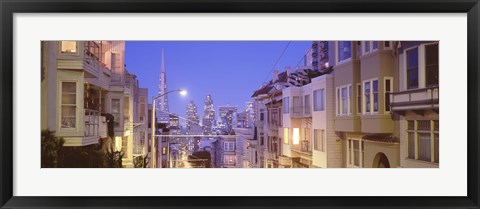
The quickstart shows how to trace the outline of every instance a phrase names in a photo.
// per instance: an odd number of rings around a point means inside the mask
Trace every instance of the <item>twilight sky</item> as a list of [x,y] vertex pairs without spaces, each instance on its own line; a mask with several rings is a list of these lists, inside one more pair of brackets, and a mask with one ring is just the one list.
[[[253,91],[259,88],[261,84],[271,79],[272,68],[287,45],[289,41],[127,41],[125,55],[127,68],[129,72],[136,74],[141,88],[148,88],[150,104],[151,97],[157,95],[161,61],[161,50],[165,48],[165,60],[168,90],[179,89],[184,89],[188,92],[187,96],[182,96],[176,93],[169,94],[170,111],[184,117],[189,100],[193,100],[197,106],[200,117],[203,117],[203,105],[206,95],[211,94],[217,114],[218,114],[218,105],[237,105],[239,112],[245,110],[245,102],[250,100]],[[289,66],[295,67],[311,45],[311,41],[292,41],[276,66],[279,71],[283,71],[284,67]],[[303,65],[303,61],[298,65]]]

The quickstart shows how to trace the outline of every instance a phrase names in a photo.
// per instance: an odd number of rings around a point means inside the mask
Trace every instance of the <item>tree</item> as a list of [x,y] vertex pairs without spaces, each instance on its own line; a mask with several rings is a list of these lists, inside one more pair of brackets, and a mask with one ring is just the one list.
[[57,137],[54,135],[54,131],[51,131],[47,129],[48,130],[42,130],[41,133],[41,167],[44,168],[53,168],[58,167],[58,166],[60,159],[59,154],[62,147],[65,141],[62,137]]
[[144,156],[139,156],[134,159],[134,167],[137,168],[147,168],[148,166],[149,161],[149,157],[146,155]]
[[210,152],[206,151],[198,151],[194,153],[188,157],[190,165],[193,167],[200,167],[207,168],[211,168],[211,157]]

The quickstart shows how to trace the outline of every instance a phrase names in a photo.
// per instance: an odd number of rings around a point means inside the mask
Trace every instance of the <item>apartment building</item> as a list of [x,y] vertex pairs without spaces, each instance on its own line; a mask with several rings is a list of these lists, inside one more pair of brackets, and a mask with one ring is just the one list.
[[110,142],[112,149],[124,151],[123,167],[133,167],[133,99],[134,93],[131,89],[135,83],[134,76],[126,71],[124,61],[125,45],[124,41],[47,41],[42,43],[42,57],[41,108],[42,115],[41,128],[55,131],[56,135],[65,138],[65,147],[80,147],[98,144],[101,139],[107,138],[106,118],[104,114],[110,114],[114,116],[114,124],[113,137]]
[[387,168],[399,166],[399,149],[400,143],[399,138],[395,133],[394,121],[390,112],[389,94],[393,91],[394,62],[392,41],[336,41],[330,43],[334,49],[334,55],[335,87],[336,91],[335,96],[335,130],[343,142],[344,151],[345,167]]
[[393,93],[390,94],[391,111],[393,115],[399,131],[398,135],[400,139],[400,167],[439,167],[439,41],[421,41],[409,42],[401,41],[395,43],[396,68],[394,68]]
[[272,79],[266,84],[259,89],[255,91],[251,97],[254,101],[254,128],[253,126],[254,134],[253,142],[249,142],[249,148],[255,147],[256,163],[255,167],[264,168],[270,168],[279,167],[279,158],[281,154],[280,151],[281,150],[280,143],[281,139],[279,135],[279,129],[282,123],[281,119],[282,99],[282,89],[289,85],[288,82],[288,73],[289,68],[280,73],[275,70],[272,73]]

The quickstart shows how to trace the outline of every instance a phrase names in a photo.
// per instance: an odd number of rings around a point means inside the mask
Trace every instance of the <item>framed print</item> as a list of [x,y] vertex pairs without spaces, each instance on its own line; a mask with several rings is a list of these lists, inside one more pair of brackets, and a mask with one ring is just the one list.
[[110,208],[114,207],[135,208],[275,208],[279,207],[298,208],[479,208],[478,115],[479,1],[419,1],[407,2],[385,1],[255,1],[157,1],[99,1],[79,2],[51,1],[2,1],[1,62],[1,128],[1,208]]

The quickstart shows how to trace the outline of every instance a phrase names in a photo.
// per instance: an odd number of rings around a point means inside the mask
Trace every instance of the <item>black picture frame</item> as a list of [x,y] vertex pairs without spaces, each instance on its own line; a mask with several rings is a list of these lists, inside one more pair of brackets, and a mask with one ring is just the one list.
[[[250,1],[232,0],[228,1],[216,0],[93,0],[86,1],[76,0],[71,1],[63,0],[0,0],[1,17],[0,94],[0,116],[1,120],[0,133],[0,188],[0,202],[1,208],[375,208],[480,208],[479,197],[479,128],[478,124],[479,114],[478,110],[479,100],[479,43],[480,5],[478,0],[421,0],[409,1],[387,0],[382,1],[372,0],[262,0]],[[29,197],[13,196],[13,124],[13,111],[15,107],[13,103],[13,39],[13,14],[18,13],[87,13],[201,13],[205,12],[220,13],[341,13],[467,13],[468,37],[468,169],[468,195],[464,197],[338,197],[213,197],[209,196],[197,197]]]

